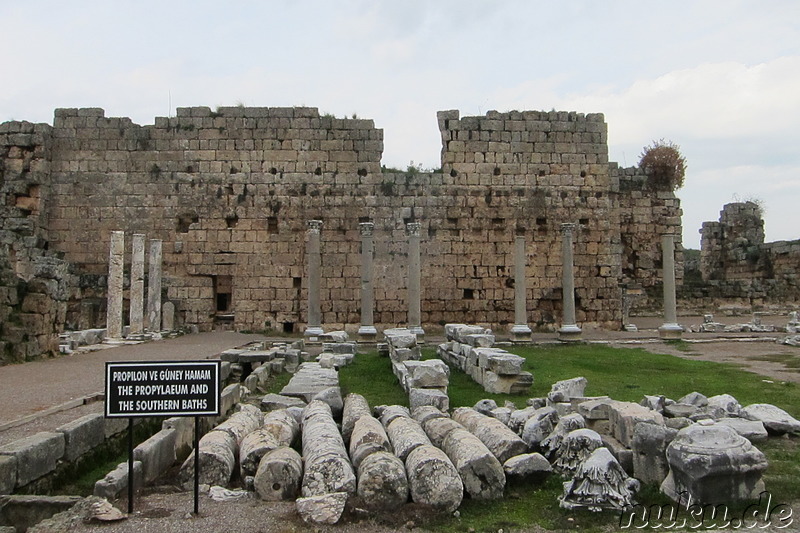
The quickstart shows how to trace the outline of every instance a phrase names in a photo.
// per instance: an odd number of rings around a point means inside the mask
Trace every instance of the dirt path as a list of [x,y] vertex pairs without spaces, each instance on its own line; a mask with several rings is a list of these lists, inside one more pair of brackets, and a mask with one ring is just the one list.
[[[73,402],[83,403],[82,399],[102,392],[104,388],[104,370],[106,361],[151,360],[180,360],[207,359],[227,349],[243,345],[264,337],[230,332],[216,332],[187,335],[171,339],[140,344],[116,346],[91,352],[77,352],[68,356],[0,367],[0,427],[7,426],[17,420],[42,412],[55,406],[66,406]],[[49,415],[58,420],[66,417],[65,422],[96,410],[103,410],[101,401]],[[48,429],[41,429],[42,424],[53,425],[40,419],[33,425],[26,424],[24,432],[30,434]],[[0,443],[14,439],[21,430],[11,429],[0,431]]]
[[777,381],[800,383],[800,348],[778,344],[768,339],[734,339],[730,340],[713,340],[691,341],[678,344],[671,344],[660,342],[636,344],[612,342],[612,346],[629,348],[633,347],[642,348],[652,353],[667,354],[687,359],[709,361],[733,364],[747,371],[755,373]]

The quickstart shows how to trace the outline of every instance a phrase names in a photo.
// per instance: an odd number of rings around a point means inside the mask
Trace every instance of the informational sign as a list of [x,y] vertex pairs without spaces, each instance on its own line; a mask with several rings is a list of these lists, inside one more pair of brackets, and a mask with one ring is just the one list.
[[105,382],[105,416],[122,418],[160,416],[218,416],[220,412],[220,361],[160,361],[158,362],[107,362]]

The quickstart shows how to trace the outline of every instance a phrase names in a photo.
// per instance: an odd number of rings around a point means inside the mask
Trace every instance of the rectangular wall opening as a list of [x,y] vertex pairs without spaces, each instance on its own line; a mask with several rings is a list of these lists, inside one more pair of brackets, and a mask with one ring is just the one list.
[[226,314],[232,312],[232,276],[212,276],[215,302],[215,310],[217,314]]

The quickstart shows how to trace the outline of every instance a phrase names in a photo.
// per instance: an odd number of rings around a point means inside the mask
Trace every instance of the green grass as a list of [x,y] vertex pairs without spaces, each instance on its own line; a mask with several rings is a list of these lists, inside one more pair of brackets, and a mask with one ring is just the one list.
[[749,360],[756,360],[773,362],[782,364],[786,367],[788,371],[800,371],[800,356],[785,353],[779,354],[775,353],[773,354],[766,354],[748,357]]
[[375,351],[363,354],[358,354],[352,364],[342,367],[339,371],[340,386],[343,396],[352,392],[358,393],[364,396],[371,408],[378,405],[403,405],[408,406],[408,398],[392,371],[390,359],[386,357],[381,357]]
[[[725,393],[733,395],[743,405],[754,403],[771,403],[781,407],[796,417],[800,417],[800,387],[793,383],[764,382],[762,376],[743,371],[733,365],[684,359],[668,355],[653,354],[641,349],[613,348],[604,345],[579,344],[523,347],[513,347],[510,351],[526,358],[525,369],[533,373],[535,380],[529,395],[491,395],[460,370],[451,369],[449,392],[451,407],[474,405],[479,399],[492,398],[501,406],[505,400],[511,400],[520,408],[528,397],[545,397],[554,382],[579,376],[587,378],[586,394],[594,396],[606,395],[618,400],[639,402],[645,394],[662,395],[676,399],[696,390],[708,396]],[[500,501],[484,502],[465,499],[459,510],[460,517],[442,516],[425,526],[438,531],[496,531],[502,527],[506,531],[533,525],[552,530],[610,531],[618,529],[618,513],[599,513],[566,511],[559,508],[558,500],[563,490],[561,477],[553,476],[542,484],[518,484],[507,487],[505,498]],[[371,405],[388,404],[408,405],[406,396],[392,373],[389,360],[374,353],[358,354],[353,365],[340,369],[340,381],[344,394],[351,392],[363,394]],[[773,438],[756,446],[768,456],[770,466],[764,476],[767,489],[780,501],[797,499],[800,494],[800,438]],[[646,505],[670,503],[654,486],[644,486],[637,498]],[[435,358],[435,348],[423,348],[423,359]],[[741,503],[731,509],[745,508]]]
[[779,406],[796,416],[800,416],[800,388],[796,383],[784,382],[765,383],[762,376],[740,370],[734,365],[684,359],[662,354],[653,354],[641,349],[619,349],[601,345],[579,345],[573,346],[556,345],[512,348],[513,352],[526,358],[527,364],[526,369],[533,373],[535,380],[530,396],[545,396],[555,381],[581,376],[587,378],[588,384],[585,393],[590,396],[606,395],[618,400],[639,402],[645,394],[663,395],[676,400],[691,392],[696,391],[708,396],[726,393],[734,396],[743,406],[752,403],[771,403]]

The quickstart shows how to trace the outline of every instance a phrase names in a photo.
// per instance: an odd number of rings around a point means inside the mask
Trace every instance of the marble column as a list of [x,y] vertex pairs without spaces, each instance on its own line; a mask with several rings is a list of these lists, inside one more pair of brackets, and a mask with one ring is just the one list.
[[124,260],[124,231],[112,231],[110,245],[107,296],[107,303],[106,336],[110,339],[121,339],[123,326],[123,282]]
[[315,336],[323,334],[320,301],[321,263],[320,234],[322,224],[322,220],[310,220],[307,222],[308,232],[307,248],[308,272],[308,315],[307,326],[304,332],[304,336]]
[[659,334],[662,339],[680,339],[682,335],[682,328],[677,322],[676,288],[675,275],[674,246],[674,235],[662,235],[662,242],[663,291],[664,311],[665,322],[659,329]]
[[425,333],[421,325],[421,298],[420,279],[421,275],[420,252],[420,234],[421,224],[416,222],[406,223],[406,228],[408,236],[408,285],[407,289],[408,301],[408,327],[411,332],[421,337]]
[[374,325],[374,313],[373,267],[374,245],[373,233],[374,229],[374,224],[370,222],[359,223],[359,228],[361,236],[361,324],[358,331],[359,340],[366,341],[374,341],[377,336],[377,331]]
[[561,223],[562,241],[562,289],[563,309],[562,326],[559,330],[559,339],[563,341],[576,341],[581,339],[582,331],[576,322],[574,288],[573,234],[577,226],[575,223]]
[[148,300],[147,307],[148,317],[147,326],[149,331],[156,333],[161,331],[162,313],[161,295],[162,289],[162,241],[154,238],[150,243],[148,270]]
[[134,234],[132,240],[131,276],[130,289],[130,335],[140,335],[144,333],[144,265],[145,235],[141,234]]
[[528,325],[527,308],[527,294],[526,271],[527,261],[524,236],[515,236],[514,269],[515,305],[515,323],[511,329],[512,340],[517,341],[523,341],[530,340],[530,336],[532,332]]

